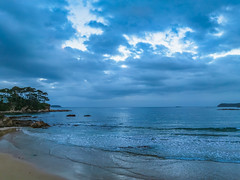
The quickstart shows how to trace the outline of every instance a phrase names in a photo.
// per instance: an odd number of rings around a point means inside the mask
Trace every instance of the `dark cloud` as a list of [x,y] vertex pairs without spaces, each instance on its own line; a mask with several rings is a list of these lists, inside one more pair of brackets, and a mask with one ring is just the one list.
[[[63,7],[67,5],[65,1],[59,1],[56,3],[49,3],[46,1],[25,1],[27,2],[11,0],[7,2],[5,1],[0,1],[0,17],[2,20],[0,23],[0,53],[1,58],[0,65],[5,68],[15,71],[15,76],[36,77],[60,78],[59,69],[63,66],[59,66],[64,52],[60,49],[62,41],[68,39],[73,35],[74,31],[72,28],[71,24],[67,19],[67,10]],[[5,76],[2,70],[1,72],[1,77]]]
[[[140,106],[159,106],[180,104],[184,105],[203,104],[212,104],[224,100],[238,98],[237,93],[240,89],[239,71],[240,63],[239,55],[222,57],[214,60],[209,54],[225,52],[240,48],[240,26],[238,22],[240,1],[214,0],[210,1],[202,0],[197,1],[187,0],[182,1],[176,0],[171,1],[147,0],[118,0],[114,1],[102,0],[92,3],[91,13],[104,19],[107,23],[100,22],[95,19],[89,21],[85,25],[94,28],[99,28],[104,32],[100,34],[91,34],[84,43],[89,51],[83,51],[69,47],[61,48],[64,42],[76,36],[76,30],[73,24],[68,18],[70,14],[67,0],[50,1],[46,0],[39,1],[35,0],[27,1],[8,0],[0,2],[0,87],[9,87],[14,85],[25,86],[33,86],[48,91],[52,102],[72,106]],[[187,32],[181,40],[182,44],[193,41],[198,48],[196,54],[186,51],[167,54],[169,48],[163,45],[156,45],[155,50],[149,42],[141,42],[133,46],[128,42],[124,35],[140,37],[144,38],[147,33],[163,32],[170,29],[172,33],[178,34],[179,29],[187,27],[192,28],[192,32]],[[115,62],[111,56],[124,56],[124,52],[119,52],[119,46],[123,46],[127,49],[125,61]],[[221,15],[226,19],[223,23],[218,23],[217,18]],[[215,36],[218,32],[223,32],[222,36]],[[200,95],[205,96],[201,100]],[[134,57],[138,53],[139,57]]]
[[117,53],[117,49],[120,44],[126,44],[126,39],[117,32],[113,31],[106,31],[101,35],[92,35],[89,40],[89,41],[85,43],[90,51],[100,54],[115,54]]

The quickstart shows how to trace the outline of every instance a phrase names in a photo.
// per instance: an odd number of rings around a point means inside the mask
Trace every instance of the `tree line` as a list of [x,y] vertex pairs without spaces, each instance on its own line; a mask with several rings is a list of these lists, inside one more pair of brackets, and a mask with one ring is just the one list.
[[26,87],[22,88],[15,86],[13,88],[9,89],[8,88],[0,89],[0,111],[7,111],[14,110],[12,111],[23,110],[36,110],[49,109],[50,105],[45,102],[49,101],[49,100],[47,92],[44,92],[31,87]]

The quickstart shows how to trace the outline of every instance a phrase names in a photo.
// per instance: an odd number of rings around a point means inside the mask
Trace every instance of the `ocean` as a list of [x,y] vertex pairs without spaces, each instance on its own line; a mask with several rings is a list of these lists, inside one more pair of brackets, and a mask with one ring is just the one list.
[[[196,171],[201,163],[233,164],[239,169],[240,161],[240,111],[227,111],[219,110],[215,107],[166,107],[152,108],[148,107],[146,108],[62,108],[72,110],[72,112],[55,112],[35,114],[37,120],[42,120],[52,126],[46,129],[40,129],[24,128],[18,133],[6,135],[0,142],[0,147],[2,152],[10,152],[21,158],[37,164],[43,168],[69,179],[78,179],[81,177],[88,179],[158,179],[163,178],[163,179],[192,178],[189,172],[194,170],[191,163],[199,163],[196,167]],[[190,169],[187,175],[181,176],[180,177],[176,170],[171,170],[175,162],[184,162],[187,169]],[[216,175],[208,173],[209,177],[218,179]],[[66,114],[75,114],[77,117],[67,117]],[[205,170],[201,170],[201,175],[203,175]],[[84,115],[92,115],[89,117],[84,117]],[[176,166],[180,168],[183,164]],[[172,176],[167,176],[166,172]]]

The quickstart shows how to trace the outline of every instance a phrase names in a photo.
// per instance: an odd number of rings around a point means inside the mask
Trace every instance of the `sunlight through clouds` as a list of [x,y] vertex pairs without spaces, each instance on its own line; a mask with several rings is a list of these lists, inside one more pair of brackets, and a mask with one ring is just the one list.
[[216,22],[220,25],[222,25],[226,23],[227,21],[226,17],[224,15],[220,14],[221,15],[212,15],[210,18],[211,20]]
[[224,52],[210,54],[209,56],[214,58],[213,59],[221,58],[232,55],[236,55],[239,56],[240,54],[240,49],[232,49],[232,50]]
[[178,28],[176,32],[175,32],[171,29],[167,30],[163,32],[154,32],[156,33],[150,32],[146,32],[144,36],[140,37],[133,35],[130,36],[125,34],[124,36],[128,42],[128,43],[134,47],[136,47],[138,43],[143,43],[150,44],[152,48],[155,52],[157,52],[158,46],[163,46],[167,48],[168,49],[167,56],[173,56],[174,53],[183,53],[185,52],[193,54],[197,54],[197,48],[198,48],[192,40],[187,40],[186,33],[190,33],[194,32],[191,28],[185,27],[187,28]]
[[118,49],[118,50],[120,54],[121,55],[111,56],[108,58],[118,62],[119,61],[124,61],[131,55],[131,51],[125,46],[120,45]]
[[87,1],[86,2],[80,1],[68,0],[69,4],[68,9],[70,11],[70,15],[68,17],[69,21],[72,22],[73,27],[76,31],[75,37],[69,40],[62,44],[62,48],[69,47],[81,50],[82,51],[87,51],[87,46],[83,43],[88,40],[90,36],[94,34],[99,35],[103,33],[103,31],[99,28],[95,28],[91,27],[87,24],[91,22],[91,21],[95,21],[102,24],[107,25],[107,22],[101,17],[99,17],[90,12],[92,11],[90,10],[94,10],[94,9],[91,4],[91,2]]
[[47,87],[45,88],[55,89],[57,84],[59,83],[57,82],[49,82],[48,79],[44,78],[38,78],[37,81],[40,85]]
[[128,66],[123,64],[122,66],[121,64],[121,68],[125,68],[123,69],[128,68]]

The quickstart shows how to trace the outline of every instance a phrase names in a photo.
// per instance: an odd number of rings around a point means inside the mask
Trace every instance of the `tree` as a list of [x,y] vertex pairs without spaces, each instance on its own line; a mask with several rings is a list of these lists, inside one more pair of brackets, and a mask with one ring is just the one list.
[[0,111],[19,110],[25,109],[26,110],[36,110],[49,109],[50,105],[45,102],[49,101],[48,94],[45,92],[36,89],[31,87],[27,87],[21,88],[17,86],[12,87],[14,88],[9,89],[5,88],[6,89],[0,89]]

